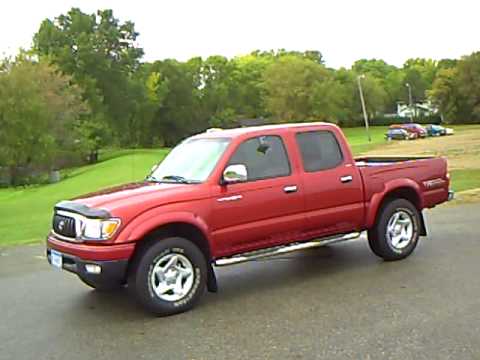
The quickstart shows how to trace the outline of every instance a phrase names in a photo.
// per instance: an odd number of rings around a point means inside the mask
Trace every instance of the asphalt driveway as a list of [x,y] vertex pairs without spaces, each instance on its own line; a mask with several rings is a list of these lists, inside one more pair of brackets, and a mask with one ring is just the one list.
[[71,274],[54,270],[45,262],[43,246],[25,246],[0,250],[0,359],[198,359],[476,359],[480,358],[480,204],[476,204],[433,209],[426,214],[430,235],[421,242],[413,255],[404,261],[389,263],[382,262],[371,253],[364,239],[281,257],[217,269],[220,290],[219,294],[207,294],[197,308],[190,312],[167,318],[155,318],[144,312],[129,298],[126,289],[105,295],[89,290]]

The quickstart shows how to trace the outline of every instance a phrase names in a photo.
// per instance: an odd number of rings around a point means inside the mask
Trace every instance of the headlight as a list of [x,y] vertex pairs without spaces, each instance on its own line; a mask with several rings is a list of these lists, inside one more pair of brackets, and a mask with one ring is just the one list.
[[82,238],[86,240],[105,240],[111,238],[119,226],[120,224],[120,219],[110,219],[106,220],[98,219],[91,219],[87,218],[83,220],[82,229]]

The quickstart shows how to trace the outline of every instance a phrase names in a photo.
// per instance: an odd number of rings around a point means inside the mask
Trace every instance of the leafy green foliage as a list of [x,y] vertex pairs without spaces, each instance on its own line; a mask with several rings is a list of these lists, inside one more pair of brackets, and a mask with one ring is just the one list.
[[304,121],[311,119],[313,115],[312,99],[314,87],[320,82],[328,78],[328,72],[326,68],[306,58],[289,55],[280,58],[266,69],[264,76],[264,83],[266,94],[265,102],[267,111],[272,114],[275,120],[279,122]]
[[77,8],[72,8],[66,15],[62,15],[54,20],[44,20],[34,38],[34,49],[37,54],[58,66],[63,72],[72,76],[74,80],[84,91],[84,98],[91,106],[96,122],[102,121],[113,131],[119,142],[125,144],[129,143],[128,131],[132,116],[135,116],[136,107],[132,103],[131,96],[136,88],[130,77],[138,70],[139,60],[143,55],[143,50],[135,45],[138,34],[134,28],[134,24],[130,22],[120,23],[118,19],[114,18],[111,10],[98,11],[97,14],[86,14]]
[[21,55],[16,62],[3,64],[3,70],[0,75],[0,164],[9,168],[12,183],[17,183],[19,179],[19,171],[23,169],[43,167],[49,169],[53,168],[58,162],[58,155],[60,150],[77,150],[82,144],[82,138],[78,127],[81,116],[87,113],[88,108],[81,98],[81,91],[79,87],[71,84],[71,78],[60,73],[57,68],[44,62],[35,62],[29,59],[25,55]]
[[480,122],[480,52],[476,52],[457,61],[453,62],[443,62],[443,67],[439,69],[433,82],[432,88],[428,93],[429,97],[438,107],[444,117],[445,121],[452,123],[459,123]]

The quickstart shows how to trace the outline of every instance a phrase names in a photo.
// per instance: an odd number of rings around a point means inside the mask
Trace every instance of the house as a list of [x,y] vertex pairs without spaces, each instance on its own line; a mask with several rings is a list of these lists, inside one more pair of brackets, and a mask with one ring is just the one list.
[[397,102],[397,116],[406,118],[411,117],[426,117],[430,116],[435,115],[438,111],[429,101],[421,103],[416,103],[411,106],[403,102]]

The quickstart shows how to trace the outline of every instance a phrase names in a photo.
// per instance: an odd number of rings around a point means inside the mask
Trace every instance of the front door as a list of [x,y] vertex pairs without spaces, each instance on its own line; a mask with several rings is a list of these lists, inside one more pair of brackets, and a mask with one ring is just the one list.
[[241,164],[247,167],[247,180],[240,183],[225,185],[218,185],[213,194],[212,235],[220,256],[226,256],[241,252],[277,245],[299,237],[305,224],[304,217],[303,189],[299,186],[298,175],[293,173],[291,165],[282,138],[278,136],[267,135],[248,139],[241,143],[227,164],[232,165]]

